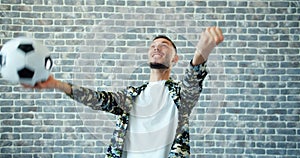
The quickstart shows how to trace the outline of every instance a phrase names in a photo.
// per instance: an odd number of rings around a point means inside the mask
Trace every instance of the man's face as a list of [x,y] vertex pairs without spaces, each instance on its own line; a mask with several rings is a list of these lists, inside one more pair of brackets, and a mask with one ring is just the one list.
[[172,66],[172,62],[175,63],[177,62],[178,58],[178,57],[173,46],[172,47],[172,43],[166,39],[162,38],[158,38],[152,42],[149,49],[148,54],[149,63],[157,64],[161,64],[167,66],[165,67],[170,67]]

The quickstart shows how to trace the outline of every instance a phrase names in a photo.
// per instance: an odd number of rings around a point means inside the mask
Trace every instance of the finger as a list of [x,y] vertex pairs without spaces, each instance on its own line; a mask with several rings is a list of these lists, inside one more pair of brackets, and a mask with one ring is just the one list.
[[210,38],[214,38],[213,34],[211,32],[213,28],[212,27],[208,27],[205,32],[206,32],[207,36],[208,34]]
[[211,27],[209,30],[210,35],[211,33],[212,38],[216,44],[220,43],[221,39],[220,39],[218,34],[216,30],[217,30],[216,27]]
[[222,29],[221,29],[218,27],[217,26],[215,30],[217,35],[219,39],[219,42],[217,44],[221,43],[224,39],[223,32],[222,34]]
[[46,88],[46,84],[48,83],[44,83],[47,81],[42,82],[44,81],[36,83],[35,88],[40,89]]
[[214,41],[213,39],[215,38],[213,36],[210,32],[211,28],[209,27],[208,26],[205,30],[205,31],[202,32],[200,38],[201,36],[200,41],[203,41],[205,43],[211,43],[209,42]]
[[44,80],[36,83],[35,87],[39,89],[50,88],[54,87],[52,86],[54,78],[52,75],[50,75],[47,80]]

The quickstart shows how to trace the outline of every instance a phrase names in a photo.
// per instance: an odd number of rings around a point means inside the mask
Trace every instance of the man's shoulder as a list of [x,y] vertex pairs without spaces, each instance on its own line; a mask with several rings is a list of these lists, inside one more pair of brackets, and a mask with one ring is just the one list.
[[127,94],[131,95],[132,96],[136,96],[140,94],[147,86],[147,83],[145,83],[140,86],[135,87],[137,86],[128,86],[126,89]]

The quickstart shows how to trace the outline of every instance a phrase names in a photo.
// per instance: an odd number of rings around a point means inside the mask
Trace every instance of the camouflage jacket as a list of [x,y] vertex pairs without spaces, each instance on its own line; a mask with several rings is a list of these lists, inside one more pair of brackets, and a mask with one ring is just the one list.
[[[70,97],[77,101],[82,103],[85,105],[90,107],[95,110],[100,110],[112,113],[118,116],[116,127],[114,131],[111,139],[111,143],[107,149],[106,158],[121,158],[126,133],[129,121],[129,113],[131,108],[134,104],[136,97],[147,87],[147,83],[137,88],[130,86],[125,89],[121,91],[113,92],[100,91],[96,91],[85,88],[72,85],[72,93]],[[170,79],[165,82],[165,86],[167,86],[169,90],[170,95],[174,101],[177,107],[179,112],[178,119],[179,120],[178,125],[176,132],[176,136],[174,140],[168,157],[171,158],[185,158],[189,157],[190,153],[189,138],[189,116],[193,108],[196,104],[198,100],[200,92],[202,91],[202,85],[203,81],[207,74],[206,68],[205,64],[194,66],[190,65],[186,70],[185,75],[181,83],[177,83]]]

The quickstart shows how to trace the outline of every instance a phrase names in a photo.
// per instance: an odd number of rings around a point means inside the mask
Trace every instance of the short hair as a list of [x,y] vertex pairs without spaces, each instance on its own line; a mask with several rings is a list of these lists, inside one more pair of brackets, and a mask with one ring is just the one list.
[[154,36],[153,41],[157,39],[162,38],[167,40],[170,41],[175,50],[176,54],[177,53],[177,49],[176,46],[172,40],[168,37],[164,35],[159,35],[155,37]]

